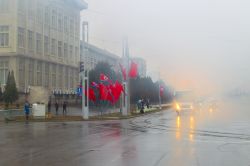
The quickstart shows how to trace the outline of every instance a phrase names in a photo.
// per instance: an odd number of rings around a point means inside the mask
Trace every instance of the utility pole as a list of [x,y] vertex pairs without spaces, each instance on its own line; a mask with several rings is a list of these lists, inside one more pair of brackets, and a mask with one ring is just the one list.
[[84,64],[85,59],[87,59],[83,57],[86,56],[87,56],[88,52],[88,22],[83,22],[82,25],[82,34],[83,48],[83,53],[82,57],[80,54],[80,74],[82,90],[82,115],[83,119],[88,120],[89,118],[89,97],[88,99],[89,93],[89,73],[87,68]]
[[126,37],[123,41],[123,57],[122,55],[123,65],[124,65],[126,69],[126,73],[127,79],[123,81],[123,85],[125,93],[123,93],[122,102],[122,115],[124,116],[128,116],[130,113],[130,90],[129,81],[130,83],[129,78],[129,63],[130,65],[129,58],[129,54],[128,41]]

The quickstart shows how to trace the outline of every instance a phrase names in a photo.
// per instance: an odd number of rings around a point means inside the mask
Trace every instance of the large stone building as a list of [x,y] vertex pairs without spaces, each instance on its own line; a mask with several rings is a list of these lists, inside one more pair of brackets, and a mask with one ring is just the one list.
[[80,56],[80,11],[87,8],[87,4],[82,0],[0,0],[0,84],[3,86],[6,82],[7,76],[9,71],[13,70],[16,80],[17,86],[20,92],[24,91],[30,86],[40,86],[48,88],[50,91],[57,90],[67,93],[74,90],[79,81],[79,72],[78,68]]
[[119,66],[120,57],[114,54],[109,52],[109,51],[99,48],[91,44],[81,41],[81,59],[84,63],[85,68],[89,70],[93,69],[97,64],[97,63],[101,62],[105,62],[109,64],[110,65],[115,69],[117,69]]

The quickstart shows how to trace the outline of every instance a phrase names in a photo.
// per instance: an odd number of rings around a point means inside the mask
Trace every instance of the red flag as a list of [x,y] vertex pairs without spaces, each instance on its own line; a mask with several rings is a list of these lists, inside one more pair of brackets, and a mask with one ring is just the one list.
[[93,101],[94,103],[96,101],[96,97],[93,89],[91,88],[89,88],[89,100]]
[[100,80],[103,81],[108,81],[109,79],[105,74],[101,73],[100,76]]
[[123,77],[123,80],[126,81],[127,77],[126,73],[126,69],[120,64],[119,63]]
[[91,88],[89,88],[88,93],[88,97],[86,91],[85,92],[85,96],[87,96],[91,102],[92,101],[95,102],[96,101],[96,97],[93,89]]
[[107,96],[108,94],[106,86],[102,84],[99,84],[99,96],[100,100],[107,100]]
[[136,62],[135,64],[132,60],[129,73],[130,78],[136,78],[138,74],[138,70],[137,67],[138,69]]

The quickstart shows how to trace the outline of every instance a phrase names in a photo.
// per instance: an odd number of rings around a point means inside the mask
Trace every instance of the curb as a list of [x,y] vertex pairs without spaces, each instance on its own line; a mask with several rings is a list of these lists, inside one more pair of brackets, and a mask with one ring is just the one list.
[[[101,121],[118,120],[123,120],[135,118],[148,115],[159,112],[162,112],[167,110],[171,107],[168,106],[166,107],[162,107],[162,109],[157,109],[153,111],[149,111],[142,114],[140,113],[133,114],[128,116],[108,116],[104,117],[98,116],[93,116],[88,119],[89,120],[85,120],[80,116],[72,116],[58,117],[54,117],[50,119],[31,119],[27,122],[63,122],[86,121]],[[25,117],[23,116],[18,116],[20,117],[16,117],[15,120],[6,121],[6,120],[2,122],[9,123],[22,122],[26,122]]]

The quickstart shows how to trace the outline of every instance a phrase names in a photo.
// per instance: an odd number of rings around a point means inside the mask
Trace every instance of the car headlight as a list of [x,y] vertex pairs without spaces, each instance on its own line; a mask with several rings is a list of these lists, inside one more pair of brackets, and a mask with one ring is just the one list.
[[179,112],[180,110],[180,106],[177,102],[176,104],[176,108]]

